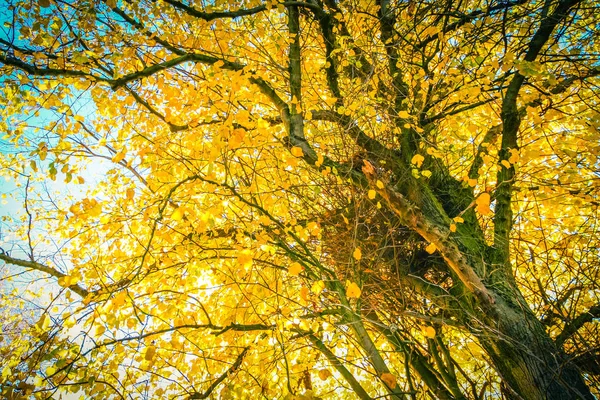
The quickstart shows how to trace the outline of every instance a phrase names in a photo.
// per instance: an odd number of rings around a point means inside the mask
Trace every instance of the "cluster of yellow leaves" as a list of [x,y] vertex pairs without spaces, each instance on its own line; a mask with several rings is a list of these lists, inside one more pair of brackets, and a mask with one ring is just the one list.
[[[135,88],[154,114],[122,90],[109,90],[98,84],[89,92],[99,116],[72,116],[73,126],[51,127],[61,141],[40,141],[29,164],[36,173],[46,159],[53,162],[49,176],[74,174],[64,159],[87,149],[63,138],[86,138],[86,145],[115,165],[99,188],[109,199],[88,197],[67,208],[74,217],[58,214],[59,232],[73,241],[67,251],[82,267],[82,275],[70,273],[57,281],[63,288],[86,281],[100,288],[132,279],[132,304],[125,290],[99,300],[104,306],[93,310],[97,337],[122,329],[165,329],[160,317],[182,325],[206,322],[197,305],[220,311],[212,322],[218,325],[275,322],[276,333],[257,340],[265,353],[283,338],[284,329],[312,306],[316,296],[327,296],[325,277],[311,278],[302,263],[285,259],[277,245],[293,243],[292,234],[321,257],[321,229],[317,223],[298,224],[313,211],[318,216],[339,198],[349,198],[348,185],[330,165],[317,176],[303,167],[303,148],[282,146],[283,129],[262,105],[269,102],[249,83],[249,77],[271,83],[280,94],[289,92],[277,69],[287,63],[290,35],[272,33],[287,26],[284,3],[269,2],[275,11],[266,18],[251,19],[252,31],[242,21],[209,23],[179,15],[176,22],[164,17],[173,14],[167,3],[157,2],[142,8],[127,8],[144,23],[160,21],[164,37],[175,47],[199,49],[250,64],[246,71],[230,71],[222,60],[209,66],[192,65],[147,76]],[[426,155],[449,166],[453,176],[465,177],[466,187],[482,185],[473,207],[480,216],[491,216],[491,196],[496,170],[519,165],[520,173],[551,179],[559,169],[562,183],[578,188],[577,176],[595,176],[597,135],[583,133],[576,138],[539,140],[541,132],[566,130],[552,125],[553,109],[541,119],[538,107],[527,107],[527,128],[521,134],[532,144],[522,150],[510,149],[509,159],[498,161],[496,143],[482,143],[484,165],[473,179],[465,171],[474,154],[471,145],[479,143],[496,111],[491,104],[448,119],[427,134],[438,143],[427,145]],[[302,33],[304,86],[309,88],[301,99],[294,96],[291,103],[305,113],[307,137],[319,142],[316,167],[346,151],[338,136],[328,133],[310,111],[336,106],[339,113],[353,118],[373,138],[384,138],[393,148],[401,133],[376,107],[387,99],[376,88],[391,83],[381,71],[388,68],[376,65],[369,82],[343,80],[346,99],[336,99],[326,89],[321,38],[307,29]],[[482,99],[499,72],[513,67],[532,78],[545,75],[542,64],[518,62],[515,49],[478,67],[477,81],[464,76],[464,67],[493,49],[486,44],[467,57],[457,57],[451,45],[435,54],[428,79],[407,52],[399,58],[412,92],[398,116],[407,127],[423,133],[414,123],[420,104],[434,87],[463,87],[438,104],[457,104]],[[148,65],[169,59],[168,51],[157,49],[152,35],[136,35],[116,22],[110,38],[135,44],[120,47],[107,40],[93,41],[89,50],[72,52],[73,63],[85,69],[103,54],[110,54],[116,76],[137,72]],[[153,363],[167,350],[183,375],[200,376],[202,361],[217,372],[223,359],[228,367],[233,356],[223,351],[198,362],[190,345],[184,358],[183,347],[190,343],[212,349],[254,344],[253,340],[229,331],[213,341],[210,335],[185,332],[185,341],[175,334],[152,345],[147,342],[140,358]],[[546,187],[533,194],[525,190],[516,193],[522,220],[537,226],[566,223],[573,232],[584,221],[578,216],[562,219],[553,207],[554,189]],[[365,13],[331,13],[358,33],[355,43],[379,55],[384,47],[373,47],[379,38],[365,34],[378,10],[375,2],[360,3]],[[46,97],[23,98],[23,105],[42,103],[69,117],[68,85],[58,86],[58,80],[43,80],[35,88]],[[197,181],[169,190],[195,173],[217,182],[224,182],[271,213],[263,216],[222,187]],[[336,50],[344,67],[359,66],[351,40],[341,40]],[[53,46],[56,38],[32,26],[23,31],[38,46]],[[359,278],[344,276],[347,299],[365,297]],[[365,248],[351,247],[352,265],[367,269],[372,257]],[[413,176],[429,178],[433,172],[422,169],[426,156],[416,153],[410,161]],[[438,35],[445,42],[451,35],[432,25],[413,30],[411,35]],[[528,239],[562,241],[560,232],[546,232],[543,239],[528,231]],[[563,211],[591,204],[594,198],[581,196],[580,203],[561,204]],[[396,376],[386,372],[378,377],[390,388],[398,386]],[[132,360],[137,350],[117,345],[115,352]],[[83,92],[91,83],[76,79],[68,84]],[[188,125],[188,129],[174,134],[164,123]],[[374,177],[377,171],[370,162],[364,160],[363,173]],[[558,287],[567,288],[574,275],[565,271]],[[422,337],[434,339],[435,327],[422,326]],[[132,305],[150,315],[161,316],[140,321]],[[203,10],[230,8],[231,4],[217,1]],[[464,221],[459,215],[448,227],[453,234]],[[467,24],[453,39],[458,43],[474,24]],[[39,7],[60,6],[56,1],[38,0]],[[140,182],[124,179],[134,171],[142,174]],[[559,145],[562,165],[558,168],[553,146]],[[51,320],[44,315],[36,325],[47,329]],[[332,373],[324,367],[317,373],[324,382]],[[282,224],[271,232],[277,240],[265,232],[277,220]],[[430,255],[439,250],[433,242],[424,248]],[[375,188],[366,191],[369,201],[378,198]],[[64,320],[67,328],[77,324],[74,315]],[[405,11],[397,29],[412,19]],[[88,135],[77,123],[85,124],[97,137]],[[532,273],[525,267],[516,270],[522,277]],[[111,360],[109,370],[118,371],[118,361]],[[109,352],[100,354],[98,365],[107,360]],[[376,180],[376,190],[385,190],[384,182]],[[162,215],[158,210],[167,198],[169,203]],[[115,8],[120,2],[108,0],[105,4]],[[574,131],[586,132],[588,128],[576,125]],[[1,373],[5,379],[12,370],[7,367]],[[276,266],[283,274],[269,270],[270,264]],[[325,190],[329,177],[336,184]],[[590,112],[573,108],[569,114]],[[91,224],[100,217],[101,227]]]
[[88,218],[95,218],[100,216],[103,208],[102,204],[95,199],[89,199],[85,198],[80,202],[72,205],[68,210],[72,213],[77,217],[85,219]]

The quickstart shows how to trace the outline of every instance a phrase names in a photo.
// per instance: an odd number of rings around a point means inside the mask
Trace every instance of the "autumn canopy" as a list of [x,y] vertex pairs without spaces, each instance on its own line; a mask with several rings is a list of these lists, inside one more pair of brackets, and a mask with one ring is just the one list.
[[4,205],[0,257],[0,398],[37,398],[160,399],[490,399],[592,399],[600,394],[600,263],[598,213],[600,202],[600,3],[594,0],[0,0],[0,169]]

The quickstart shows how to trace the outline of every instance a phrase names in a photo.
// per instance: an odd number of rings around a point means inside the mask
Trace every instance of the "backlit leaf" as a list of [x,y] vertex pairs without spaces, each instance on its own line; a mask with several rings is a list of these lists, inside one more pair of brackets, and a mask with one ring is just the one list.
[[427,253],[432,254],[438,249],[434,243],[430,243],[425,249]]
[[300,264],[298,262],[294,262],[289,266],[288,270],[288,274],[291,276],[296,276],[302,272],[303,270],[304,272],[304,267]]
[[353,282],[347,282],[346,287],[346,296],[349,298],[359,298],[361,294],[361,290],[357,284]]
[[391,389],[395,389],[397,385],[397,381],[395,376],[390,373],[385,372],[380,375],[381,380]]
[[491,213],[490,204],[490,197],[489,193],[485,192],[479,195],[476,200],[476,209],[479,214],[484,215],[488,215]]

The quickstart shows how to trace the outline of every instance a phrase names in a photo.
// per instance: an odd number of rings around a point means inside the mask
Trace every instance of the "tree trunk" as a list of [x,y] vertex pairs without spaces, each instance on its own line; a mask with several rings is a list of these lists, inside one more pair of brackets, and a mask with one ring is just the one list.
[[535,400],[540,399],[557,400],[580,399],[594,399],[577,368],[568,360],[562,350],[558,348],[546,332],[543,325],[529,309],[518,291],[515,296],[521,301],[506,301],[500,297],[495,307],[497,314],[486,318],[489,322],[485,333],[478,333],[480,342],[496,368],[507,388],[507,396],[512,399]]

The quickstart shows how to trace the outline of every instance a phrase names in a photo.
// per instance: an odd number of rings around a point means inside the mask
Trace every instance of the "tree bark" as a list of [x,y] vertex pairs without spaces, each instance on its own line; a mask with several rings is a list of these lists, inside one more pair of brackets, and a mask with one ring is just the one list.
[[494,318],[488,318],[488,325],[485,332],[477,334],[481,344],[492,361],[506,386],[508,399],[544,400],[594,399],[579,370],[567,358],[563,351],[557,347],[535,315],[530,311],[520,293],[514,289],[515,297],[520,301],[506,301],[500,297],[495,307],[497,313]]

